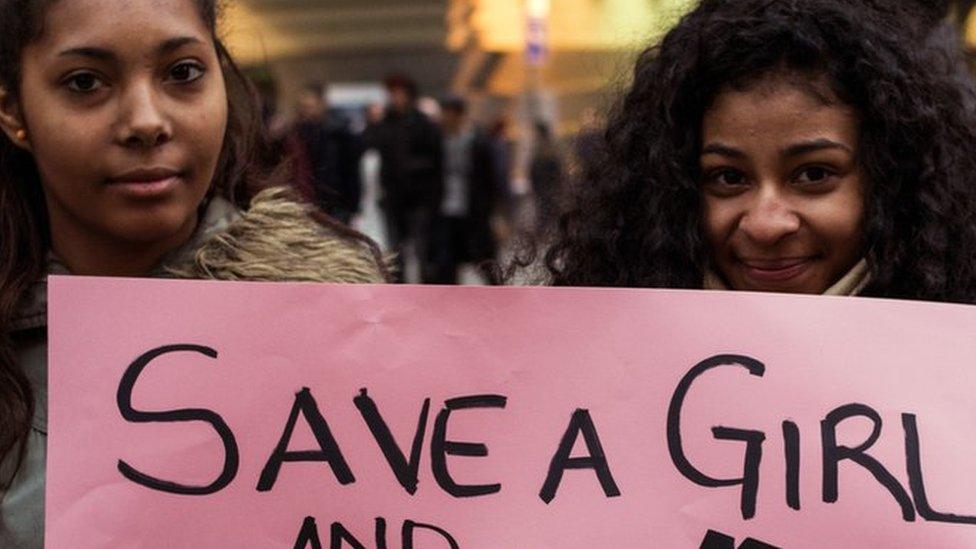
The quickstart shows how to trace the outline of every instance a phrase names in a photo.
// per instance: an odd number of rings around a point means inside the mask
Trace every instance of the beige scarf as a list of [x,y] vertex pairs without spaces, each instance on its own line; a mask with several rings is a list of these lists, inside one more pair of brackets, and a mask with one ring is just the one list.
[[[870,282],[871,274],[866,260],[862,259],[848,273],[821,295],[838,296],[857,296]],[[705,274],[703,287],[707,290],[730,290],[725,283],[717,274],[711,270],[707,270]]]

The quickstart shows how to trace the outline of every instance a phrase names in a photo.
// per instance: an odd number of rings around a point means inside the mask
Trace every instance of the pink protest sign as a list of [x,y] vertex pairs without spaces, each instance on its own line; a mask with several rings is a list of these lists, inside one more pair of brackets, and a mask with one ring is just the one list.
[[223,547],[508,548],[959,547],[976,545],[976,476],[970,467],[976,451],[976,308],[876,300],[665,291],[560,289],[465,289],[116,280],[65,277],[50,281],[50,424],[46,534],[48,547]]

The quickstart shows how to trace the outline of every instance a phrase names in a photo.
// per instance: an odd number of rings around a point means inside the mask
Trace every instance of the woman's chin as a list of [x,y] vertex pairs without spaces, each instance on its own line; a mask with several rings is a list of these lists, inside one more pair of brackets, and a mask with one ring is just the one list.
[[176,214],[162,215],[146,215],[119,221],[112,225],[111,233],[115,240],[134,245],[152,246],[153,245],[181,243],[189,239],[192,235],[197,223],[197,217],[195,212],[189,216]]
[[829,288],[823,282],[822,277],[816,276],[815,272],[807,271],[796,277],[779,280],[759,279],[743,274],[739,274],[730,282],[733,289],[739,291],[761,292],[766,293],[799,294],[817,295],[822,294]]

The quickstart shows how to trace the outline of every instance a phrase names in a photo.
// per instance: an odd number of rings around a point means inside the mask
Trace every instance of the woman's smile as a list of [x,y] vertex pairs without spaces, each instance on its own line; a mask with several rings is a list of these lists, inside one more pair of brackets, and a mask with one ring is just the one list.
[[816,256],[799,257],[776,259],[740,259],[738,263],[739,268],[743,269],[745,276],[753,280],[758,284],[766,285],[792,281],[805,274],[816,260]]

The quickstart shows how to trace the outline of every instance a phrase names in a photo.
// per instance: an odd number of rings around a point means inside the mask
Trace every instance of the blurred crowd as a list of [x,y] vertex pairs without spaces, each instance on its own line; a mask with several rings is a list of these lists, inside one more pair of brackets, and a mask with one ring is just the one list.
[[583,129],[570,146],[564,147],[550,122],[540,119],[533,122],[523,182],[516,181],[514,162],[518,150],[507,119],[501,116],[485,124],[474,122],[467,99],[452,95],[436,99],[421,96],[414,79],[399,73],[385,79],[386,102],[373,102],[356,113],[330,105],[327,85],[310,81],[301,88],[289,119],[277,111],[277,98],[273,85],[258,86],[265,103],[265,121],[279,155],[289,158],[295,190],[305,199],[333,217],[369,235],[395,258],[398,281],[427,284],[496,283],[498,260],[509,252],[518,236],[543,234],[556,223],[559,206],[574,158],[589,154],[600,140],[595,110],[585,112]]

